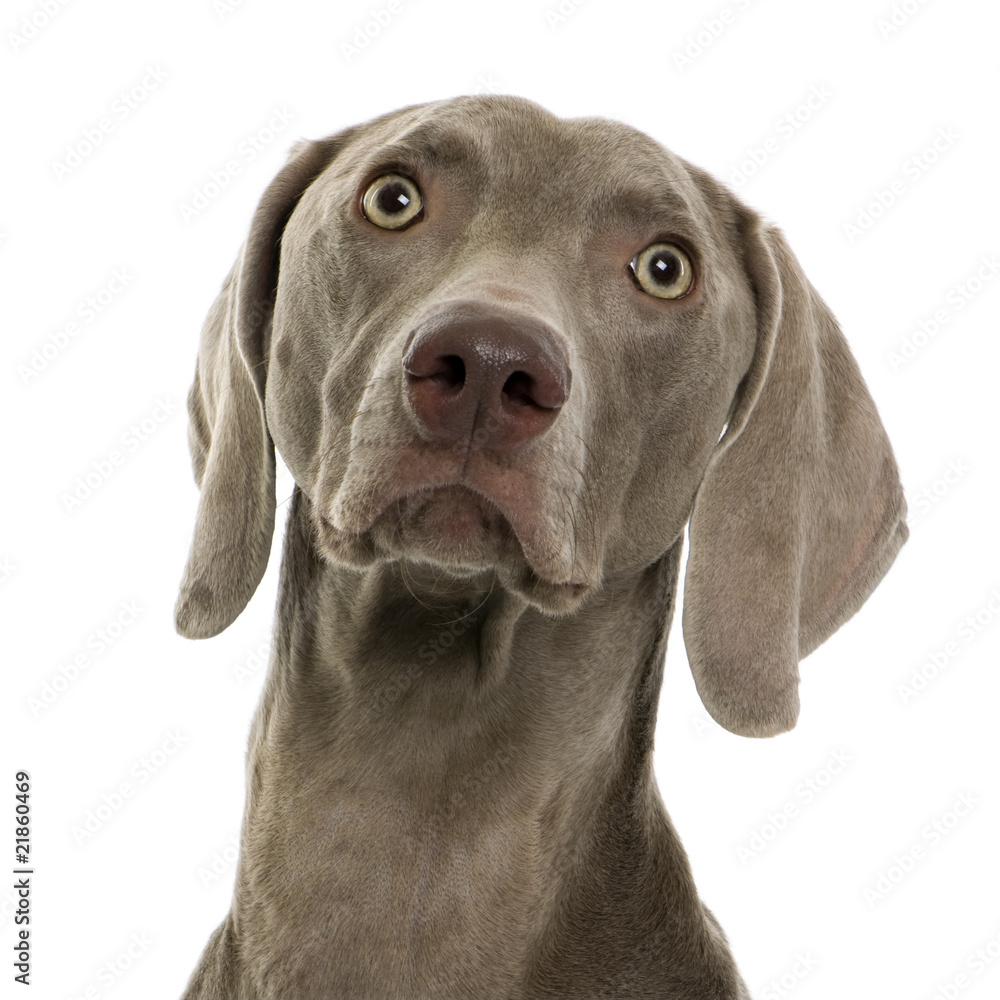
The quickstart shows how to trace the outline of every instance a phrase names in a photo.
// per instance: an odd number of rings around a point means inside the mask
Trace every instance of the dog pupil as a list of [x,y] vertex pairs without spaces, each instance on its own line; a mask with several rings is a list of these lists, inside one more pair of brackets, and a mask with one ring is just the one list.
[[654,255],[650,264],[651,271],[656,281],[662,284],[667,284],[673,281],[676,275],[677,267],[677,259],[673,254],[662,252]]
[[388,213],[395,213],[404,210],[411,200],[405,192],[404,186],[397,182],[385,186],[380,193],[379,200],[381,209]]

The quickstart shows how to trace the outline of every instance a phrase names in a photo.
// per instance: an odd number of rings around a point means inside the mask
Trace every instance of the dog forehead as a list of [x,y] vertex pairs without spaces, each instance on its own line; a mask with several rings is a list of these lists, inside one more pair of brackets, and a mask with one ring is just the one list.
[[358,151],[373,153],[387,147],[395,151],[410,152],[444,163],[450,160],[499,162],[509,169],[558,160],[584,161],[599,169],[626,158],[634,164],[643,157],[651,166],[660,163],[666,151],[648,135],[622,122],[597,117],[559,118],[529,99],[511,96],[488,95],[463,97],[408,107],[377,117],[354,131],[354,145]]
[[445,177],[464,186],[479,203],[529,202],[580,215],[596,222],[617,221],[635,228],[647,228],[653,219],[698,238],[708,207],[686,164],[646,134],[622,122],[597,117],[558,118],[528,99],[486,94],[418,105],[384,115],[354,129],[350,140],[327,169],[319,187],[339,192],[338,201],[356,195],[355,187],[384,169]]

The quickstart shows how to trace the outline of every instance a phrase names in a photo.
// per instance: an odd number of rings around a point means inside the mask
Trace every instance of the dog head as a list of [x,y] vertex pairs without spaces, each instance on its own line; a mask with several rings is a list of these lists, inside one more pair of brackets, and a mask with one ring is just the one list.
[[522,98],[461,98],[404,109],[324,140],[299,144],[261,199],[243,250],[206,322],[189,408],[195,473],[203,494],[177,609],[178,630],[192,638],[217,634],[245,608],[267,564],[275,507],[273,445],[308,498],[316,547],[324,559],[357,567],[403,558],[457,576],[494,573],[500,584],[548,614],[574,613],[596,588],[659,560],[691,522],[683,631],[699,692],[715,719],[735,732],[766,736],[792,727],[798,713],[798,662],[858,609],[887,569],[906,535],[904,502],[890,445],[844,337],[779,234],[717,182],[630,127],[603,119],[558,119]]

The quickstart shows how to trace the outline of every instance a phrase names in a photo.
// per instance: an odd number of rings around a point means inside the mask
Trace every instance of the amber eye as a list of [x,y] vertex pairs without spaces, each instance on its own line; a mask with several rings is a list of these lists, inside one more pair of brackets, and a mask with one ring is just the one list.
[[366,218],[375,225],[383,229],[398,230],[413,222],[422,212],[423,204],[420,192],[413,180],[408,177],[397,174],[387,174],[376,179],[367,189],[362,200],[362,209]]
[[636,255],[628,265],[640,289],[657,298],[674,299],[681,297],[690,289],[693,279],[693,269],[689,256],[679,247],[670,243],[657,243],[648,247]]

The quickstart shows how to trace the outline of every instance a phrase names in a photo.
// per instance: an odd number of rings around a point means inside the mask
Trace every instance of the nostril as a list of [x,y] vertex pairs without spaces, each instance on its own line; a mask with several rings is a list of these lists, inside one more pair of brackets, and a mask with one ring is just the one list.
[[428,380],[443,389],[462,388],[466,379],[466,365],[459,355],[440,355],[431,358],[409,357],[404,360],[404,370],[411,378]]
[[519,406],[540,405],[532,394],[534,380],[526,373],[522,371],[515,371],[507,379],[502,388],[502,394],[511,405]]
[[461,387],[465,383],[466,375],[466,368],[463,359],[456,355],[448,355],[439,358],[439,368],[430,377],[441,386],[447,388]]
[[521,370],[516,370],[505,380],[501,392],[501,398],[512,407],[532,407],[537,410],[553,413],[557,412],[567,400],[569,389],[569,370],[541,362],[535,366],[534,374]]

